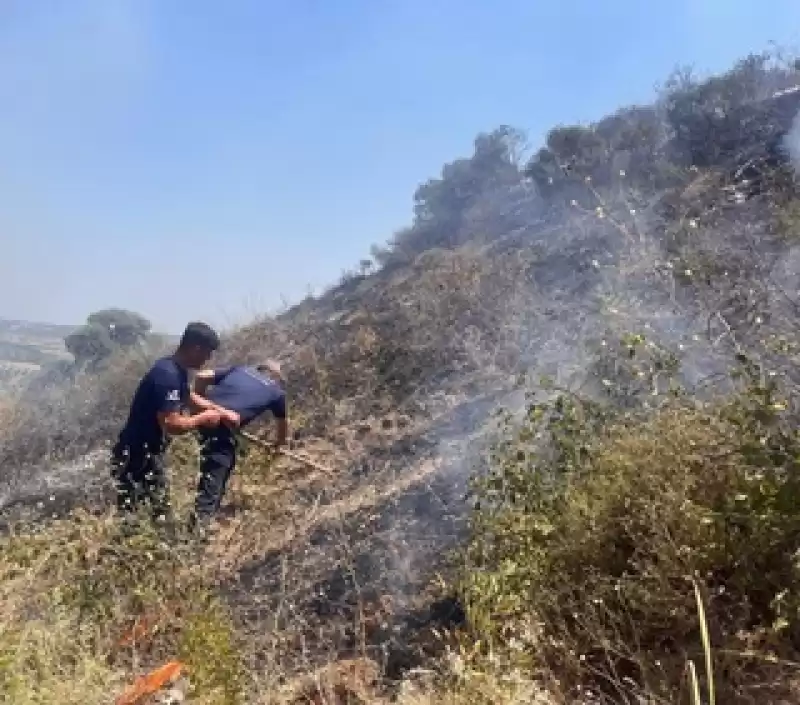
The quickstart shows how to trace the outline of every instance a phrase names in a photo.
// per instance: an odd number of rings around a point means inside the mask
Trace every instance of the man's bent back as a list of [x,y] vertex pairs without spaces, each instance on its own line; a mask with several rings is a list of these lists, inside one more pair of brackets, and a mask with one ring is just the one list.
[[[286,442],[287,428],[286,395],[278,380],[279,367],[273,365],[271,374],[269,365],[255,367],[237,366],[211,371],[198,373],[197,390],[219,407],[230,410],[238,415],[240,429],[269,410],[277,421],[278,431],[276,445],[282,445]],[[229,479],[235,467],[237,446],[235,433],[227,427],[222,426],[202,431],[201,470],[195,509],[195,520],[206,526],[219,508]],[[207,392],[205,388],[208,384],[214,384]]]

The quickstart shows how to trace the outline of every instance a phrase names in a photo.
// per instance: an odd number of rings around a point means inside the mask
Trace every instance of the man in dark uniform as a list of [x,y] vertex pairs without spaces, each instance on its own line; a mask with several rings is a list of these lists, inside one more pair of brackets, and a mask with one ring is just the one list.
[[235,366],[212,370],[200,370],[195,377],[195,392],[206,397],[221,411],[233,412],[235,416],[230,424],[201,430],[201,453],[200,474],[194,514],[189,525],[204,532],[219,508],[229,479],[235,467],[237,451],[236,435],[232,429],[244,427],[269,410],[276,419],[277,435],[274,445],[276,449],[286,443],[288,430],[285,392],[282,386],[282,378],[279,365],[272,361],[255,366]]
[[[163,462],[163,455],[169,443],[169,437],[202,428],[214,428],[223,423],[236,424],[236,416],[217,407],[190,389],[187,371],[203,367],[220,344],[219,336],[212,328],[201,322],[188,323],[175,354],[157,360],[141,380],[132,401],[128,418],[112,451],[113,475],[117,485],[117,506],[120,511],[135,511],[145,502],[150,504],[154,519],[166,519],[169,515],[169,490]],[[187,416],[182,413],[187,408],[193,413]]]

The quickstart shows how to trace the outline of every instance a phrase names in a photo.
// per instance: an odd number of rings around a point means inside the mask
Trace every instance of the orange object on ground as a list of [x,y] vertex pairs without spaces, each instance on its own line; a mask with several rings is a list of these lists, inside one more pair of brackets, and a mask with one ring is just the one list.
[[166,686],[174,682],[180,675],[183,669],[183,663],[172,661],[137,679],[131,687],[116,700],[116,705],[139,705],[144,697],[157,693]]

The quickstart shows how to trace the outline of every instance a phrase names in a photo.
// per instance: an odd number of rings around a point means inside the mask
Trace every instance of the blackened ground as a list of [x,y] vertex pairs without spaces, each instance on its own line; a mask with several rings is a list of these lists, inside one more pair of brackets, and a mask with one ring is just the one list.
[[282,672],[293,673],[327,661],[361,655],[371,656],[394,678],[421,663],[432,648],[429,629],[436,625],[453,625],[463,622],[463,612],[452,599],[444,601],[429,588],[437,571],[448,571],[448,552],[456,547],[465,530],[465,500],[462,468],[456,462],[377,505],[349,514],[345,519],[318,525],[309,537],[301,538],[296,544],[243,566],[235,579],[228,581],[223,588],[263,668],[269,663]]

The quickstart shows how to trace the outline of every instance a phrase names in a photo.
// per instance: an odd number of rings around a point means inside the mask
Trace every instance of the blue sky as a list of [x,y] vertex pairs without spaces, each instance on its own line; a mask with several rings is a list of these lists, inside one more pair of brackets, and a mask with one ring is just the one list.
[[627,103],[647,102],[675,64],[693,64],[702,72],[724,69],[748,51],[766,49],[770,40],[795,49],[800,43],[800,2],[793,0],[570,0],[426,0],[0,0],[0,317],[78,324],[92,310],[111,305],[137,309],[163,330],[179,330],[188,319],[200,318],[225,327],[325,286],[410,220],[415,185],[438,173],[444,162],[469,153],[475,133],[505,123],[526,129],[534,146],[555,124],[593,120]]

